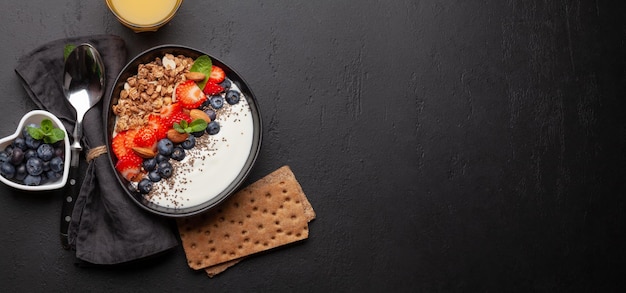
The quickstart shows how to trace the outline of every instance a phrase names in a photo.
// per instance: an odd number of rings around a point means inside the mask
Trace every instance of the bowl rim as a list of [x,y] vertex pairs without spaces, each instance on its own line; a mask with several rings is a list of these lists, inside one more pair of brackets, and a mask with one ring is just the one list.
[[[258,103],[256,97],[245,80],[231,67],[227,65],[219,59],[205,52],[188,46],[173,44],[164,44],[149,48],[137,54],[120,71],[104,99],[103,108],[103,124],[105,131],[105,139],[108,151],[107,156],[111,169],[114,173],[117,180],[126,194],[132,201],[143,209],[157,215],[174,218],[192,216],[206,211],[217,206],[237,191],[247,178],[259,155],[262,142],[262,121]],[[114,116],[110,107],[117,101],[120,91],[126,78],[135,74],[138,64],[149,62],[166,53],[180,53],[185,51],[185,56],[196,58],[202,55],[206,55],[210,57],[213,63],[223,68],[227,75],[241,90],[249,104],[253,120],[253,136],[251,149],[243,168],[233,181],[220,193],[202,204],[185,208],[168,208],[149,202],[140,194],[131,190],[129,181],[122,177],[115,168],[116,159],[111,149],[111,145],[114,123]],[[146,57],[157,53],[153,57]]]
[[[70,164],[70,148],[69,137],[66,129],[60,119],[50,112],[43,110],[33,110],[23,115],[17,127],[16,132],[0,139],[0,146],[3,150],[6,143],[12,141],[16,138],[21,136],[22,129],[29,123],[39,123],[46,118],[50,119],[56,127],[62,130],[65,134],[63,141],[64,141],[64,150],[65,154],[64,161],[64,168],[62,177],[58,181],[50,183],[35,186],[23,185],[8,179],[3,176],[0,176],[0,181],[7,185],[20,190],[29,191],[49,191],[62,188],[67,182]],[[44,118],[37,118],[39,117],[46,117]]]

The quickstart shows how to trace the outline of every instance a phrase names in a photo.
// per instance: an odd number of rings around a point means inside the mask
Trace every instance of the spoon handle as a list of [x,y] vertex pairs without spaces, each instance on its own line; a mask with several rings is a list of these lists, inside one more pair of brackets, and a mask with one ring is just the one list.
[[[71,247],[68,236],[71,219],[75,203],[78,193],[79,189],[78,178],[79,170],[78,166],[71,165],[69,171],[68,179],[68,183],[66,187],[65,186],[64,198],[61,211],[60,236],[62,247],[68,251]],[[72,150],[72,160],[74,160],[74,157],[78,158],[79,152]]]

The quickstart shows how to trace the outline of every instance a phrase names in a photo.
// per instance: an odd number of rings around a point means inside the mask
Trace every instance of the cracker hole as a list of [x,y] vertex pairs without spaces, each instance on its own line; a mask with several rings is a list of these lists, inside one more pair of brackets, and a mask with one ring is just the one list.
[[235,208],[239,208],[239,203],[237,202],[235,202],[234,205]]
[[235,255],[235,252],[231,252],[230,255],[232,257],[236,256]]
[[267,244],[269,243],[265,242],[264,241],[263,246],[267,246],[266,247],[269,245]]
[[279,209],[283,209],[284,208],[282,204],[281,206],[280,204]]
[[271,236],[271,239],[274,240],[277,238],[275,236]]
[[286,198],[285,196],[285,201],[288,202],[292,199],[288,196]]
[[268,210],[267,209],[263,209],[262,213],[265,214],[269,213],[268,212]]
[[254,203],[255,201],[254,197],[253,199],[252,197],[250,200],[250,203]]
[[227,254],[227,251],[223,250],[225,251],[222,251],[222,254],[225,255]]
[[258,211],[258,207],[254,206],[253,209],[253,211]]
[[296,204],[300,204],[300,200],[296,200],[295,202]]
[[220,222],[224,222],[225,220],[225,218],[224,217],[220,217],[219,220]]
[[297,220],[295,219],[297,218],[295,214],[292,214],[290,218],[293,220]]
[[206,230],[205,232],[204,230],[204,235],[207,236],[211,235],[210,234],[210,230]]
[[260,230],[263,229],[263,225],[261,224],[259,225],[258,226],[259,231]]
[[296,236],[297,237],[301,237],[301,233],[297,233]]
[[199,260],[196,264],[199,266],[203,265],[202,264],[201,260],[200,262]]
[[225,235],[224,233],[224,238],[229,239],[230,237],[230,236],[227,232]]
[[284,185],[285,183],[286,182],[282,181],[278,183],[281,185]]
[[240,250],[244,248],[243,247],[242,245],[238,245],[238,249]]
[[196,244],[194,243],[192,243],[191,246],[192,249],[195,249],[196,248]]
[[259,242],[258,240],[254,242],[255,245],[259,245],[260,244],[260,240]]
[[286,233],[286,235],[291,236],[292,234],[292,232],[290,231]]
[[212,239],[208,241],[208,244],[213,244],[214,242]]
[[219,227],[217,223],[213,225],[216,229],[217,228]]
[[241,233],[243,235],[247,234],[247,230],[242,230]]
[[243,221],[238,221],[238,223],[241,227],[243,225]]
[[271,193],[269,192],[268,191],[265,195],[265,197],[269,199],[270,198],[272,197]]
[[283,189],[282,192],[282,193],[286,194],[288,192],[287,189]]
[[275,221],[275,225],[280,225],[280,221],[276,220],[278,221]]
[[277,229],[276,231],[277,233],[281,233],[284,231],[281,229]]
[[213,246],[210,250],[210,252],[215,252],[216,250]]
[[276,212],[274,212],[270,213],[274,216],[276,216]]
[[232,224],[235,224],[235,221],[234,220],[230,220],[231,225]]
[[245,239],[244,237],[244,242],[246,243],[250,242],[250,239],[246,237]]
[[247,213],[246,218],[251,218],[251,216],[252,215],[248,214]]

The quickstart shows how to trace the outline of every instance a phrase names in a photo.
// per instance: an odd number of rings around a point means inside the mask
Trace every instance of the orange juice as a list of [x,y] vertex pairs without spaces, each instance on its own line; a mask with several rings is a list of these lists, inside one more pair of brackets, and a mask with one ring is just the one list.
[[182,2],[182,0],[105,0],[110,9],[123,24],[137,32],[146,31],[155,31],[170,20]]

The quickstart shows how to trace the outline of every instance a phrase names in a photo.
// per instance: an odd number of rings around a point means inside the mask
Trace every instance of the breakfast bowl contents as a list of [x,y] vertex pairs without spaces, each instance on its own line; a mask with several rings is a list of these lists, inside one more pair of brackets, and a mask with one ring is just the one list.
[[41,110],[34,110],[24,115],[19,123],[15,133],[0,140],[0,180],[5,184],[14,188],[26,191],[46,191],[58,189],[64,186],[67,181],[69,166],[69,139],[66,131],[60,120],[51,113]]
[[120,73],[105,104],[105,120],[110,161],[120,182],[131,198],[142,207],[154,213],[166,216],[177,217],[192,215],[206,210],[216,205],[236,191],[248,174],[259,152],[261,140],[261,121],[255,99],[248,86],[236,72],[217,59],[197,50],[180,46],[166,45],[151,49],[134,58]]

